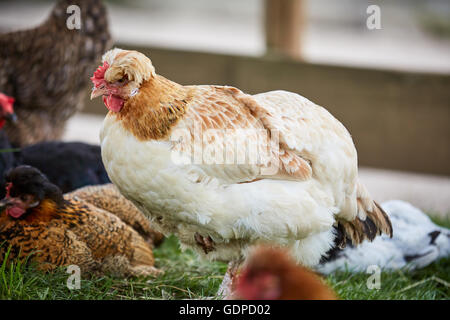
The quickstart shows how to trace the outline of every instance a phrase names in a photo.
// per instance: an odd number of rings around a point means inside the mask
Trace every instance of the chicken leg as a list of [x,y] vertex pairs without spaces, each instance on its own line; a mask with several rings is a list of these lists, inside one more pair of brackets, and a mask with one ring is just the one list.
[[228,300],[233,298],[233,294],[235,287],[235,280],[238,275],[242,269],[244,261],[245,260],[242,259],[229,262],[228,267],[223,280],[219,288],[217,295],[224,300]]

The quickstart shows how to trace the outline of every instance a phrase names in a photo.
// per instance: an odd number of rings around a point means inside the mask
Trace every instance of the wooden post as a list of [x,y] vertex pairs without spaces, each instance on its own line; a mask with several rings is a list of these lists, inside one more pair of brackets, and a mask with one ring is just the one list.
[[302,6],[303,0],[266,0],[265,5],[265,26],[267,50],[268,54],[274,54],[287,56],[294,59],[301,59],[301,32],[303,27],[304,19],[303,17],[304,11]]

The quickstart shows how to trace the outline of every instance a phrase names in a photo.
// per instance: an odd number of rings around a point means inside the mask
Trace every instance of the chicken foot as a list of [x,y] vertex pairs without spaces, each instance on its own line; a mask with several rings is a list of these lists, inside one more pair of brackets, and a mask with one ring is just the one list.
[[228,267],[223,280],[219,288],[217,295],[221,298],[225,300],[232,299],[234,290],[236,284],[235,281],[241,270],[243,265],[244,259],[239,259],[241,260],[237,260],[229,262]]
[[214,243],[211,237],[210,236],[206,237],[201,236],[199,233],[195,233],[194,238],[197,243],[203,250],[205,254],[209,254],[208,253],[215,250]]

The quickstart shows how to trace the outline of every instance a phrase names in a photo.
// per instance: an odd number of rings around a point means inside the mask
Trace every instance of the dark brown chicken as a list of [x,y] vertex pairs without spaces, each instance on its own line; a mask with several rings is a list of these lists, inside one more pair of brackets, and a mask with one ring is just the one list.
[[249,300],[335,300],[337,297],[333,290],[327,286],[321,278],[313,272],[304,267],[297,264],[284,249],[261,247],[254,251],[247,261],[245,266],[236,279],[234,298]]
[[[67,119],[83,107],[83,101],[88,96],[89,75],[98,64],[103,52],[111,47],[106,10],[101,0],[59,0],[55,6],[46,21],[41,25],[33,29],[8,33],[0,35],[0,91],[16,99],[15,110],[20,121],[15,124],[7,124],[5,128],[10,141],[17,146],[21,146],[48,140],[59,140],[64,130]],[[67,12],[67,8],[71,5],[77,5],[81,10],[81,28],[70,30],[65,23],[72,14]]]
[[59,266],[78,265],[83,272],[105,273],[112,273],[119,276],[141,276],[155,275],[160,272],[154,267],[154,260],[151,245],[132,228],[115,215],[105,210],[99,208],[73,194],[63,197],[61,191],[36,169],[29,166],[21,166],[11,170],[6,176],[7,188],[7,195],[1,202],[3,209],[0,215],[0,250],[0,257],[4,260],[5,253],[10,250],[8,259],[23,258],[32,253],[31,259],[38,263],[39,269],[46,271],[52,270]]

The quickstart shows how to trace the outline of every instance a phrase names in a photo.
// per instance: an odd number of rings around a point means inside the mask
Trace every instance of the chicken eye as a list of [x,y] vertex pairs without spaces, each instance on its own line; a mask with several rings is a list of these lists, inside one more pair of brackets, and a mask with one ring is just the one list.
[[118,80],[119,83],[123,83],[125,80],[126,79],[122,78]]

